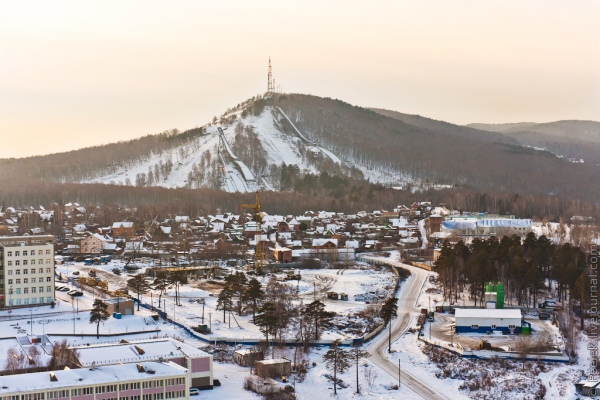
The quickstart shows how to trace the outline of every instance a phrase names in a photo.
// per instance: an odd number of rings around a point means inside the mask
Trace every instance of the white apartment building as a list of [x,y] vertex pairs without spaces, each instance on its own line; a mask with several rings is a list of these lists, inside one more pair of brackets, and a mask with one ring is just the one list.
[[4,376],[0,376],[0,400],[162,400],[189,399],[188,379],[188,369],[171,362],[144,362],[136,364],[126,364],[77,369],[71,369]]
[[0,237],[0,308],[32,306],[51,303],[54,298],[55,283],[54,278],[54,237],[50,235],[34,235],[28,236]]

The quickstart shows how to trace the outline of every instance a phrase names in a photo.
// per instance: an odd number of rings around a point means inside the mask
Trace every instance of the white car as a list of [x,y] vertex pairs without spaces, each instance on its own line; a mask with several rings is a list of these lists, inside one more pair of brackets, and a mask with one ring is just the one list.
[[194,396],[199,395],[199,390],[196,388],[190,388],[189,391],[190,396]]

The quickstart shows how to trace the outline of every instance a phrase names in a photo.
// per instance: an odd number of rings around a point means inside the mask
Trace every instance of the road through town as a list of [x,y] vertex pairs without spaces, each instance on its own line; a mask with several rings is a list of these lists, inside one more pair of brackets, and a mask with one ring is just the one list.
[[[392,323],[392,342],[399,338],[410,326],[410,322],[413,316],[416,318],[420,310],[416,303],[424,283],[428,276],[429,272],[425,270],[398,262],[394,262],[387,259],[377,259],[409,270],[411,274],[411,278],[403,284],[398,294],[398,316]],[[406,386],[418,395],[427,400],[431,400],[468,399],[459,393],[444,394],[420,380],[418,376],[413,374],[405,369],[402,369],[401,376],[402,385]],[[392,377],[398,379],[399,367],[387,359],[384,353],[388,351],[388,331],[387,329],[382,332],[365,347],[372,355],[370,359],[373,363],[382,369]]]

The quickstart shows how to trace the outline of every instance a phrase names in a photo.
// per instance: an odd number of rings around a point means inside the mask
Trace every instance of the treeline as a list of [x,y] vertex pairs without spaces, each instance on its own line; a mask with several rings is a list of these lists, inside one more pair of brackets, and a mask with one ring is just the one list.
[[[593,203],[554,196],[518,195],[506,193],[483,194],[463,188],[415,193],[406,190],[402,191],[324,173],[319,175],[308,174],[291,181],[295,191],[285,192],[264,192],[261,196],[264,210],[271,214],[301,214],[308,210],[325,210],[350,213],[380,209],[391,210],[399,204],[409,205],[414,201],[430,201],[435,205],[443,203],[450,209],[506,214],[514,214],[519,217],[567,223],[572,215],[588,215],[600,220],[600,209]],[[212,214],[218,208],[225,212],[241,212],[238,204],[252,200],[252,194],[230,193],[215,189],[172,189],[160,187],[138,187],[117,185],[60,183],[34,180],[0,180],[0,206],[28,207],[41,205],[50,209],[54,203],[78,202],[83,205],[102,206],[111,205],[134,209],[153,218],[158,214],[163,215],[177,213],[191,216]]]
[[476,238],[469,247],[461,240],[452,248],[447,242],[443,244],[440,255],[433,268],[438,273],[445,300],[456,305],[464,289],[468,291],[470,300],[474,301],[476,305],[484,305],[486,282],[499,282],[504,284],[506,299],[516,299],[517,305],[536,307],[539,297],[546,294],[548,289],[546,283],[550,280],[556,281],[558,301],[580,295],[585,288],[587,265],[586,254],[579,248],[566,244],[555,247],[546,236],[536,237],[534,233],[529,233],[524,240],[517,236],[497,238],[493,237],[483,240]]

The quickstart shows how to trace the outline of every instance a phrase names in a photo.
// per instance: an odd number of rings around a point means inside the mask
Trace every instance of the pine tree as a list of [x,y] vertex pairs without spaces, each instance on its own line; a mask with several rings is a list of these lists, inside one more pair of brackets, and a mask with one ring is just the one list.
[[315,300],[307,305],[303,312],[310,322],[312,320],[314,331],[314,339],[316,344],[320,337],[324,329],[325,329],[332,325],[332,320],[335,315],[333,312],[325,311],[325,305],[321,302],[319,300]]
[[226,311],[230,310],[233,304],[232,298],[233,294],[229,288],[226,285],[221,291],[218,296],[216,309],[223,309],[223,322],[225,322],[226,315]]
[[110,313],[107,311],[108,305],[100,299],[94,299],[93,307],[90,313],[90,318],[89,323],[97,323],[97,338],[99,338],[99,326],[101,322],[106,321],[110,317]]
[[397,313],[398,307],[397,305],[398,299],[394,297],[391,297],[385,302],[381,309],[380,314],[381,318],[383,319],[385,323],[389,325],[389,338],[388,353],[391,353],[391,322],[392,318],[397,317]]
[[342,373],[346,371],[351,365],[352,359],[352,354],[340,347],[340,340],[336,339],[332,344],[327,352],[323,355],[323,360],[328,368],[333,371],[334,394],[337,394],[337,372]]
[[275,306],[271,303],[267,302],[262,305],[257,314],[254,318],[254,324],[260,327],[260,329],[265,335],[268,346],[269,340],[269,333],[274,334],[276,331],[278,320],[277,314]]
[[262,289],[262,285],[256,278],[252,278],[248,283],[248,288],[244,296],[245,301],[248,301],[252,303],[253,307],[252,306],[253,319],[258,306],[258,302],[263,298],[265,293]]
[[140,309],[140,298],[142,294],[148,293],[150,286],[146,280],[144,275],[138,274],[132,278],[127,281],[127,287],[135,293],[137,294],[138,306],[138,312]]
[[168,281],[166,273],[163,271],[159,271],[156,275],[156,276],[152,284],[152,288],[159,291],[158,309],[161,305],[161,299],[163,294],[170,285],[170,282]]

